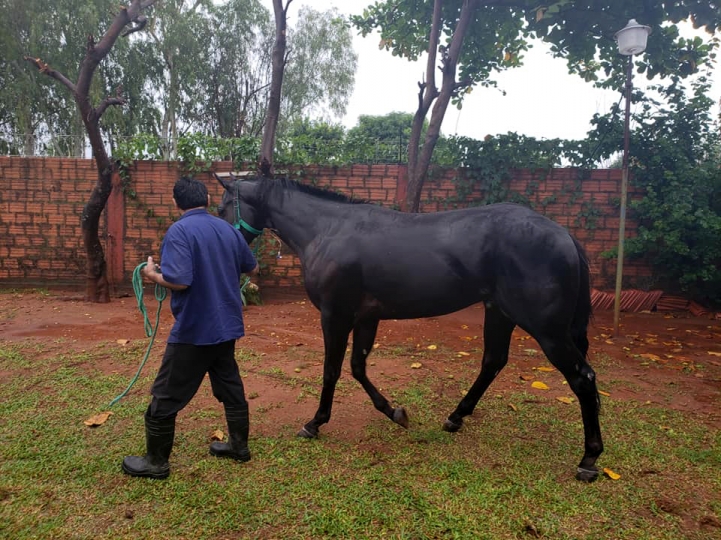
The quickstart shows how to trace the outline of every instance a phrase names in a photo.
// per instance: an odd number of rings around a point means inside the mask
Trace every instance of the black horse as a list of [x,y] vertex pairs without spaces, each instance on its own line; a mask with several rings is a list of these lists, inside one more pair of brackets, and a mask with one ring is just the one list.
[[563,374],[580,402],[585,438],[585,452],[577,470],[577,479],[591,482],[599,475],[595,463],[603,448],[598,416],[600,405],[594,372],[586,360],[588,348],[587,331],[591,310],[588,262],[580,245],[562,226],[523,206],[506,203],[441,212],[420,214],[404,213],[353,200],[343,195],[287,180],[217,178],[226,190],[219,208],[219,215],[239,228],[249,243],[265,228],[272,229],[300,258],[308,297],[320,311],[325,350],[323,384],[318,411],[298,434],[312,439],[330,418],[334,394],[351,330],[353,334],[351,362],[353,376],[367,392],[376,408],[396,423],[407,428],[409,419],[403,407],[393,408],[366,376],[366,359],[373,347],[380,320],[431,317],[450,313],[479,302],[485,302],[484,351],[480,375],[442,427],[449,432],[460,430],[464,417],[472,413],[483,393],[507,362],[512,331],[517,324],[536,340],[552,364]]

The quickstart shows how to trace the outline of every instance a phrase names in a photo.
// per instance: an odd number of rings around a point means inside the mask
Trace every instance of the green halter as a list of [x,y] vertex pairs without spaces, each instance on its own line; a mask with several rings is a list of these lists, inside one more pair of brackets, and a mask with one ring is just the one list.
[[236,185],[234,201],[233,199],[235,218],[234,227],[239,230],[241,227],[252,234],[259,235],[263,232],[255,228],[242,219],[240,212],[240,206],[239,202],[238,189]]

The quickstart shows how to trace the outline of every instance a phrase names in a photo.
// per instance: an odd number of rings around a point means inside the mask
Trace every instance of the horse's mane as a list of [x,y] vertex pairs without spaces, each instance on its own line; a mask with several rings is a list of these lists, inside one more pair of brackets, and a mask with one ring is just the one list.
[[297,181],[286,178],[278,178],[276,179],[259,179],[261,186],[260,192],[261,198],[265,198],[272,190],[279,189],[285,191],[295,191],[308,194],[330,201],[351,204],[367,204],[368,201],[351,197],[342,193],[319,187],[301,183]]

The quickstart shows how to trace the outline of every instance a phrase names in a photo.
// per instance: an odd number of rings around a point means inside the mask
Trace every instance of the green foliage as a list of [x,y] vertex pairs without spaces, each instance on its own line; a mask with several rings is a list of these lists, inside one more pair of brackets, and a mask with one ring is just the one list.
[[[117,41],[94,77],[91,96],[94,103],[121,90],[127,106],[108,108],[101,123],[101,131],[113,154],[126,138],[139,133],[160,136],[164,142],[149,152],[160,149],[165,159],[175,159],[177,138],[194,132],[227,138],[260,136],[265,119],[274,28],[271,11],[258,0],[166,0],[147,10],[148,24],[144,30]],[[0,0],[0,149],[14,154],[83,155],[85,132],[71,94],[23,60],[23,55],[38,57],[75,81],[89,35],[100,36],[122,5],[110,0],[75,1],[69,0]],[[357,57],[353,51],[351,30],[334,10],[314,11],[306,8],[290,19],[296,24],[289,28],[289,51],[285,74],[281,130],[305,114],[324,118],[343,114],[353,86]],[[192,158],[192,151],[185,147],[182,159]]]
[[[638,235],[626,241],[626,253],[631,257],[642,257],[652,264],[657,285],[667,290],[688,295],[702,303],[721,305],[721,245],[718,240],[721,234],[721,162],[719,151],[721,144],[718,129],[711,121],[710,109],[714,102],[707,96],[709,82],[704,73],[688,85],[684,85],[680,77],[672,77],[667,85],[655,87],[655,94],[646,96],[639,92],[634,93],[634,103],[640,104],[641,111],[633,116],[635,128],[631,135],[630,169],[632,185],[643,191],[643,198],[631,198],[629,214],[639,225]],[[623,122],[620,107],[616,107],[608,115],[595,117],[597,129],[595,136],[603,156],[608,156],[619,150]],[[602,138],[602,129],[611,132],[611,137]]]
[[[359,138],[363,137],[378,140],[396,140],[407,141],[410,137],[412,124],[414,115],[412,113],[396,112],[392,112],[385,115],[362,115],[358,117],[357,125],[349,130],[348,134],[349,138]],[[428,125],[427,119],[424,123],[423,136]]]
[[704,96],[705,84],[699,83],[691,99],[675,88],[666,92],[673,106],[667,110],[648,109],[640,120],[645,124],[637,131],[638,149],[634,151],[634,183],[645,188],[644,197],[630,205],[640,225],[638,236],[628,242],[629,254],[643,255],[652,262],[663,284],[686,293],[705,303],[721,304],[721,174],[719,155],[721,140],[717,131],[712,131],[708,113],[712,101]]
[[312,117],[326,121],[334,117],[341,117],[345,114],[347,103],[353,90],[358,57],[353,48],[353,35],[346,21],[340,16],[335,8],[319,11],[306,6],[300,8],[297,16],[290,20],[296,23],[289,29],[288,36],[289,53],[284,74],[279,132],[283,134],[289,125],[303,118]]
[[530,205],[527,195],[532,193],[516,193],[509,189],[514,169],[539,169],[543,171],[560,165],[562,159],[578,159],[582,143],[557,139],[539,140],[514,133],[493,137],[489,136],[480,141],[465,137],[452,137],[441,143],[435,156],[438,164],[449,167],[458,167],[462,169],[455,181],[457,196],[451,203],[467,202],[472,192],[479,186],[482,194],[482,199],[472,202],[476,204],[488,204],[509,201]]
[[[50,2],[35,0],[0,0],[0,10],[3,15],[0,19],[0,146],[5,150],[15,153],[75,156],[84,154],[85,129],[79,117],[72,93],[34,68],[23,57],[39,58],[75,81],[84,54],[88,35],[101,35],[106,29],[118,5],[110,0],[94,0],[81,5],[71,0],[54,0]],[[95,104],[107,95],[115,95],[110,82],[118,68],[117,62],[126,44],[119,43],[100,66],[92,83],[90,96]]]
[[[622,87],[625,57],[619,55],[613,35],[632,18],[652,27],[654,33],[643,58],[638,60],[639,70],[650,78],[677,75],[686,76],[697,72],[705,64],[711,61],[708,42],[699,38],[687,39],[679,37],[678,22],[689,19],[713,32],[721,23],[721,12],[702,0],[688,0],[670,3],[650,3],[644,0],[606,0],[602,2],[575,2],[560,0],[544,4],[532,0],[504,4],[480,1],[464,38],[458,66],[458,79],[468,88],[477,84],[488,86],[495,85],[494,75],[506,69],[522,66],[524,53],[535,39],[551,44],[553,54],[566,60],[570,72],[598,85],[613,88]],[[376,31],[381,32],[381,46],[395,55],[415,61],[427,50],[434,2],[418,2],[414,0],[387,0],[376,2],[350,20],[364,36]],[[450,0],[442,3],[441,32],[439,51],[441,58],[449,44],[460,16],[463,0]],[[457,103],[461,101],[466,89],[454,96]]]

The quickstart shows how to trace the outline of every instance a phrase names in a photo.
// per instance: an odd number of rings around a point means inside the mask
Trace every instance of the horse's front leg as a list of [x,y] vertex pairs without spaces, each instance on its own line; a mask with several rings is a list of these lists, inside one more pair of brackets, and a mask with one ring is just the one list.
[[314,417],[299,431],[298,437],[313,438],[318,437],[319,427],[330,420],[333,399],[336,385],[341,373],[342,364],[348,342],[348,337],[352,327],[352,317],[348,317],[335,313],[321,312],[321,324],[324,338],[325,356],[323,374],[323,383],[319,405]]
[[373,319],[357,322],[353,330],[353,347],[351,359],[352,374],[365,390],[371,399],[376,409],[388,416],[391,420],[405,428],[409,426],[408,415],[403,407],[393,408],[386,399],[368,379],[366,369],[366,360],[373,347],[378,326],[379,320]]

